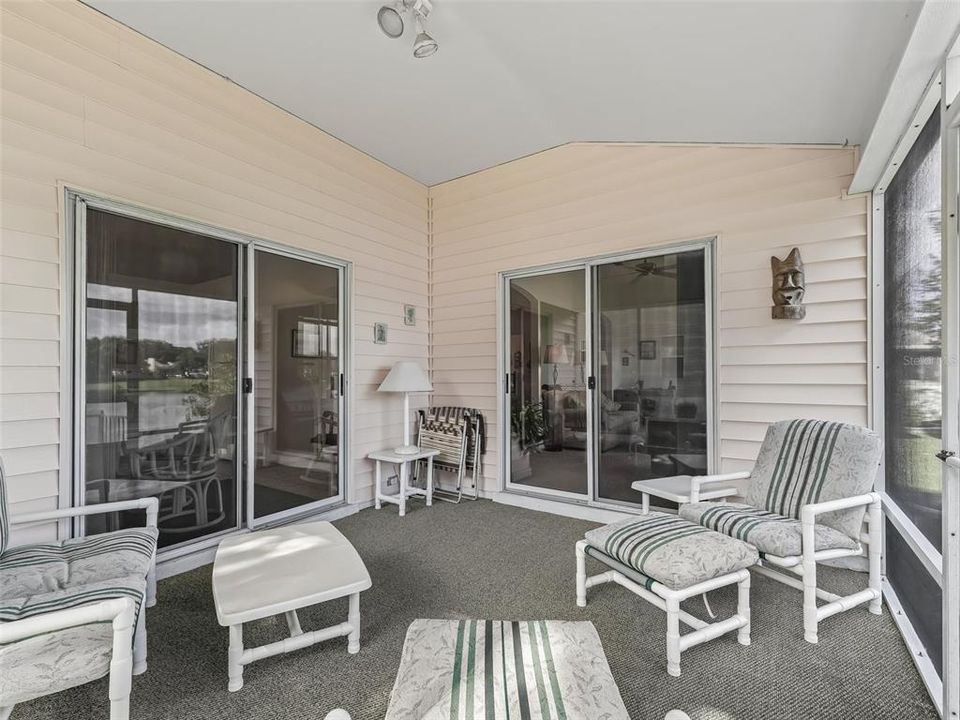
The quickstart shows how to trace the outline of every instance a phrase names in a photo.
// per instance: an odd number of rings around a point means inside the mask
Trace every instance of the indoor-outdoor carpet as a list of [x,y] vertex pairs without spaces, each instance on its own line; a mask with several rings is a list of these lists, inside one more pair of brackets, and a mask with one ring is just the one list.
[[524,718],[528,720],[630,720],[608,665],[595,629],[591,622],[553,621],[432,620],[420,619],[413,622],[407,632],[399,669],[385,720],[459,720]]
[[[824,621],[818,646],[803,641],[800,593],[756,574],[752,586],[752,645],[743,647],[730,634],[685,652],[681,678],[666,675],[665,614],[616,584],[591,588],[586,609],[575,606],[575,542],[595,524],[480,500],[453,505],[440,502],[429,508],[415,499],[402,519],[391,504],[379,511],[368,509],[335,523],[366,561],[374,586],[362,594],[361,650],[357,655],[347,655],[345,638],[256,662],[245,668],[243,690],[227,692],[227,629],[218,626],[212,600],[209,565],[160,582],[157,606],[148,610],[149,669],[133,680],[131,716],[134,720],[321,720],[331,708],[346,707],[355,720],[383,720],[399,666],[406,629],[416,618],[466,618],[588,620],[595,625],[617,686],[632,720],[661,720],[669,709],[682,708],[695,720],[937,720],[937,715],[887,609],[878,618],[861,607]],[[105,720],[108,716],[106,680],[16,706],[12,720]],[[305,630],[341,622],[348,616],[346,598],[299,612]],[[244,625],[245,637],[250,646],[278,639],[288,634],[283,616]],[[865,575],[826,569],[821,574],[827,590],[847,592],[864,587]],[[737,591],[726,588],[711,594],[713,609],[720,614],[734,612]],[[683,607],[704,618],[702,602],[694,598]],[[600,572],[600,565],[588,559],[588,572]]]

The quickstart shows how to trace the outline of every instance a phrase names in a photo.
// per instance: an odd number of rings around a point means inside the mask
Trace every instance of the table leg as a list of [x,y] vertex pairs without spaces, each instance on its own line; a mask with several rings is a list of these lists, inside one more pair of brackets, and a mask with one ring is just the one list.
[[243,645],[242,624],[238,624],[229,626],[229,635],[230,637],[228,655],[228,674],[229,678],[228,689],[231,692],[239,691],[243,686],[243,666],[241,661],[243,653]]
[[404,462],[400,462],[399,473],[400,476],[399,481],[399,516],[401,517],[405,516],[406,503],[407,497],[407,485],[408,481],[407,477],[408,463]]
[[348,622],[352,625],[352,629],[348,636],[348,653],[353,654],[358,653],[360,648],[360,593],[353,593],[349,598]]
[[648,493],[644,492],[642,494],[642,506],[641,510],[642,514],[648,514],[649,512],[650,497]]
[[434,479],[433,460],[433,456],[428,457],[427,480],[427,486],[426,503],[427,507],[432,507],[432,500]]
[[375,509],[380,510],[382,505],[381,502],[381,483],[382,477],[381,464],[381,460],[375,460]]
[[286,611],[285,615],[290,633],[292,638],[303,634],[302,628],[301,628],[298,616],[295,610]]

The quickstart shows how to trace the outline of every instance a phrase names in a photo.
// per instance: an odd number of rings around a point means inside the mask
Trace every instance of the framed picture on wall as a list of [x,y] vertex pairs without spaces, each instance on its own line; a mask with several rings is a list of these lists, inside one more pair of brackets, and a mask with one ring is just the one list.
[[657,342],[654,340],[647,340],[639,342],[639,357],[643,360],[649,360],[656,359],[657,355]]
[[320,325],[315,322],[299,321],[296,328],[292,331],[292,343],[291,356],[297,358],[315,358],[320,357],[321,340],[320,335]]

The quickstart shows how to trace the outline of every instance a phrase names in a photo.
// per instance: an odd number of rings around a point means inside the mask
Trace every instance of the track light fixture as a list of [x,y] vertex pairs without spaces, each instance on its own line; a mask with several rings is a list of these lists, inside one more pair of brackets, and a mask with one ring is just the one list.
[[424,25],[432,10],[431,0],[396,0],[394,3],[382,6],[377,13],[377,23],[386,36],[392,39],[400,38],[405,30],[405,15],[409,15],[414,23],[416,34],[413,47],[413,55],[417,58],[429,57],[438,51],[438,42],[424,30]]

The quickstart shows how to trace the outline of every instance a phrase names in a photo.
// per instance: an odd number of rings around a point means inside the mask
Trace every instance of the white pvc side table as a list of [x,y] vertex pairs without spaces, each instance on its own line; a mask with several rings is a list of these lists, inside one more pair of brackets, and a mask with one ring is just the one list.
[[[432,506],[433,482],[433,458],[440,454],[439,450],[431,449],[421,450],[416,453],[406,454],[398,454],[391,449],[373,452],[368,455],[368,459],[375,460],[375,509],[381,509],[383,501],[399,505],[399,516],[404,517],[406,509],[406,501],[409,496],[418,495],[425,496],[427,507]],[[382,466],[383,462],[397,465],[399,469],[399,492],[395,495],[384,494],[382,486],[383,477]],[[427,458],[427,475],[426,488],[408,487],[410,466],[415,461]]]
[[[216,553],[212,576],[213,595],[219,624],[229,627],[229,691],[239,691],[243,685],[243,667],[254,661],[295,650],[330,639],[347,636],[349,654],[359,653],[360,625],[360,592],[370,588],[372,583],[364,563],[350,542],[328,522],[313,522],[230,536],[221,542]],[[305,633],[300,626],[297,609],[339,598],[349,597],[347,622]],[[291,636],[259,647],[243,648],[243,623],[280,614],[285,615]]]
[[[691,475],[679,475],[677,476],[663,477],[632,482],[631,488],[642,493],[642,514],[648,514],[651,495],[677,503],[681,505],[689,503],[691,494]],[[708,486],[700,489],[699,497],[701,501],[721,499],[735,495],[739,492],[736,487],[716,487]]]

